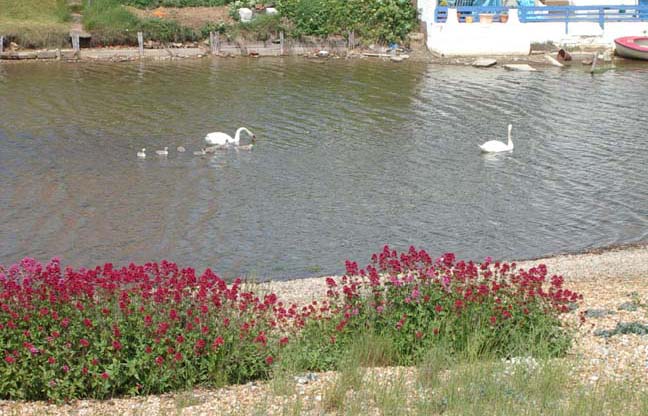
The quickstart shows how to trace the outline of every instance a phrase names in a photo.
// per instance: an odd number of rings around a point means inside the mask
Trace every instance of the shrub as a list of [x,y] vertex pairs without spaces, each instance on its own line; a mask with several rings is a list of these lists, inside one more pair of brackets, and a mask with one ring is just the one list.
[[434,260],[424,250],[418,251],[413,247],[406,253],[398,253],[386,246],[382,252],[372,255],[372,263],[362,270],[358,269],[357,263],[347,261],[347,274],[337,281],[331,278],[327,280],[332,310],[341,310],[326,330],[340,342],[368,329],[392,339],[404,364],[415,363],[427,350],[440,345],[456,354],[503,357],[527,354],[557,356],[565,353],[570,346],[571,336],[562,328],[559,315],[569,311],[569,305],[583,296],[563,288],[563,278],[555,275],[547,279],[547,268],[543,264],[528,270],[517,269],[515,264],[486,262],[478,264],[456,260],[451,253]]
[[559,356],[567,350],[572,339],[561,326],[560,316],[581,296],[564,288],[561,276],[548,276],[544,264],[527,270],[517,269],[515,264],[459,262],[451,253],[434,260],[425,251],[413,249],[400,254],[386,246],[382,252],[373,255],[371,264],[360,270],[356,262],[346,261],[347,273],[339,279],[327,278],[327,297],[302,306],[283,304],[274,293],[262,295],[246,290],[239,278],[228,284],[208,269],[200,276],[191,268],[179,269],[175,263],[165,262],[116,268],[109,264],[91,269],[62,269],[56,258],[44,266],[29,258],[0,272],[0,398],[64,400],[76,398],[104,398],[116,395],[160,393],[199,385],[214,386],[267,378],[276,362],[293,370],[326,370],[347,367],[350,353],[358,366],[409,364],[422,361],[431,351],[474,358],[536,355]]
[[239,279],[228,285],[209,270],[197,277],[193,269],[179,269],[174,263],[163,262],[115,269],[109,264],[89,270],[61,269],[58,260],[53,260],[44,267],[32,260],[26,259],[6,270],[0,269],[0,370],[3,375],[0,385],[0,397],[15,399],[47,399],[58,400],[82,397],[105,398],[113,395],[158,393],[198,385],[218,385],[265,378],[280,349],[287,341],[286,334],[296,315],[296,307],[285,309],[273,293],[261,297],[243,290]]
[[311,35],[324,36],[334,34],[345,34],[348,30],[353,30],[359,35],[369,40],[388,42],[393,42],[404,39],[406,35],[414,29],[416,20],[416,11],[409,0],[278,0],[277,5],[282,15],[291,19],[295,26],[292,36]]

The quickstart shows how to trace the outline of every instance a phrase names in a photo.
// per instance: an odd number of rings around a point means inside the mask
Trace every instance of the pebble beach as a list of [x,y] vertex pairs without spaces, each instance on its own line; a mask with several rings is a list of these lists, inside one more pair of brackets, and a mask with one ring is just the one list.
[[[544,263],[551,274],[562,275],[565,279],[565,287],[583,294],[583,300],[576,311],[565,315],[565,323],[576,331],[574,344],[566,359],[574,364],[573,370],[580,382],[593,384],[614,381],[648,382],[648,332],[624,330],[631,327],[648,329],[648,243],[602,249],[579,254],[566,254],[540,259],[517,262],[518,268],[527,268]],[[217,389],[197,389],[164,395],[130,398],[119,398],[104,401],[82,400],[62,405],[34,402],[0,401],[0,415],[165,415],[169,414],[190,415],[247,415],[258,414],[281,415],[295,408],[296,400],[300,403],[300,414],[328,414],[322,404],[322,398],[327,388],[335,382],[335,372],[304,375],[287,380],[289,394],[277,394],[277,386],[271,382],[257,382]],[[287,281],[262,283],[263,290],[274,291],[283,301],[304,304],[320,298],[326,291],[325,277]],[[365,377],[382,383],[405,382],[405,387],[416,382],[415,369],[398,367],[369,369]],[[579,322],[581,313],[586,315],[585,323]]]

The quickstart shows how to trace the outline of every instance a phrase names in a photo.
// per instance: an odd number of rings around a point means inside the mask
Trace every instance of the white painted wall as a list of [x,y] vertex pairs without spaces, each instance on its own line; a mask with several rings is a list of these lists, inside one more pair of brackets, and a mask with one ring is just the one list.
[[[529,55],[531,43],[540,43],[551,42],[562,45],[594,44],[603,46],[614,47],[613,39],[623,36],[636,36],[648,34],[648,22],[618,22],[606,23],[603,30],[598,23],[590,22],[569,23],[566,33],[565,23],[520,23],[516,9],[509,9],[509,22],[488,24],[476,23],[458,23],[455,9],[449,9],[447,23],[434,23],[436,0],[419,1],[420,18],[427,26],[427,48],[444,56],[512,55]],[[610,4],[610,0],[570,0],[579,5],[593,5],[602,2]],[[618,4],[636,4],[636,0],[613,0]]]

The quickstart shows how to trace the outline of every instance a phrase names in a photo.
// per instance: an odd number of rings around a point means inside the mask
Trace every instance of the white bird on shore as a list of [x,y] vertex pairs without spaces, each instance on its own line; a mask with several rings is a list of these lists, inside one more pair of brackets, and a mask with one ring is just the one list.
[[178,146],[176,150],[181,153],[186,151],[185,147],[181,146]]
[[511,137],[512,126],[510,123],[508,126],[508,142],[506,145],[504,142],[495,140],[488,141],[483,144],[479,146],[482,152],[500,152],[509,151],[513,150],[513,143]]
[[162,156],[167,156],[168,154],[168,147],[164,147],[164,149],[162,150],[156,150],[156,154]]
[[201,156],[206,154],[207,153],[205,149],[204,148],[198,151],[194,151],[193,154],[197,156]]
[[146,157],[146,150],[145,148],[141,148],[143,149],[137,153],[137,157],[141,159],[145,159]]
[[254,140],[256,136],[245,127],[241,127],[236,131],[234,139],[229,135],[225,133],[219,132],[213,132],[208,134],[205,138],[206,143],[210,145],[226,145],[231,144],[238,145],[240,141],[240,135],[243,131],[247,133]]

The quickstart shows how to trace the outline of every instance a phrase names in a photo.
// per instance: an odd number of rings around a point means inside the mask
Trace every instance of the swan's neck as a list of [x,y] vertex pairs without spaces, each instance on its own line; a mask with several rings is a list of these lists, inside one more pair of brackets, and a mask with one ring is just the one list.
[[508,146],[511,147],[513,146],[511,132],[511,128],[509,128],[508,131]]
[[244,131],[249,133],[247,129],[245,127],[241,127],[236,131],[235,136],[235,140],[238,141],[240,140],[240,133]]

